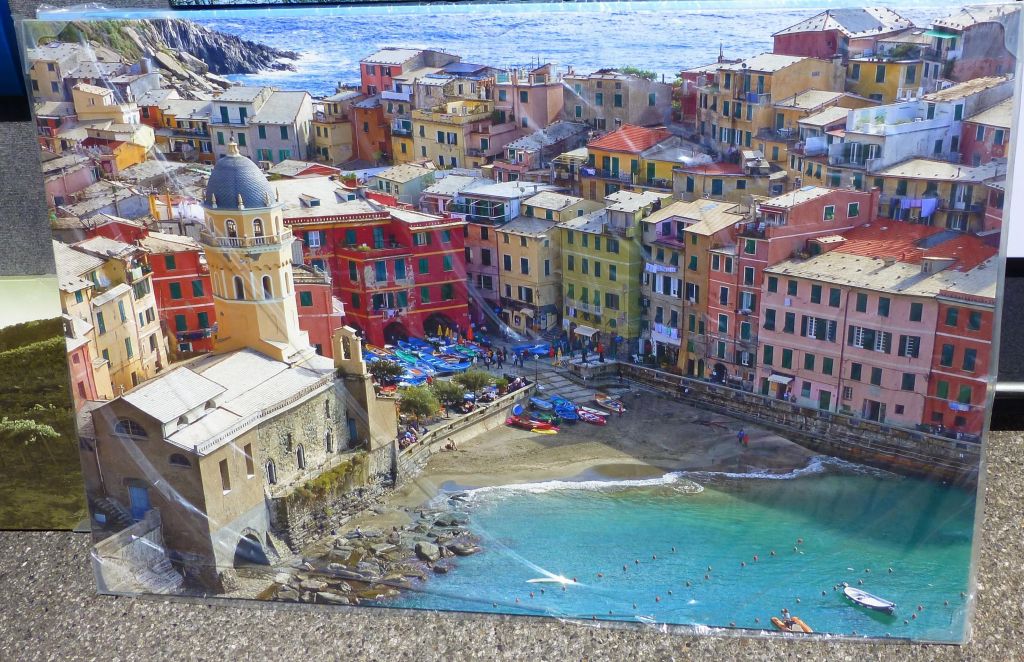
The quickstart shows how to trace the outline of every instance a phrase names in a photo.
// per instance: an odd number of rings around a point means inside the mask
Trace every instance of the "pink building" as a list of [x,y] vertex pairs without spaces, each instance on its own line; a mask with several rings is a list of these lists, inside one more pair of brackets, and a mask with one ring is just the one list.
[[43,165],[44,185],[48,205],[52,208],[72,204],[78,199],[76,195],[99,179],[99,169],[88,156],[69,152],[61,156],[44,160]]
[[926,422],[927,400],[933,372],[940,293],[963,281],[965,273],[991,252],[978,238],[968,235],[946,235],[940,228],[891,222],[863,225],[838,236],[824,237],[811,242],[813,257],[788,259],[765,270],[758,376],[759,392],[806,406],[852,414],[870,420],[910,427]]
[[299,328],[308,333],[310,344],[316,349],[317,353],[329,357],[333,357],[331,338],[335,330],[343,326],[344,308],[341,302],[333,297],[330,277],[324,272],[305,265],[293,265],[293,279],[299,316]]
[[873,49],[880,37],[890,36],[912,26],[912,22],[889,9],[879,7],[830,9],[773,34],[775,54],[829,59],[835,56],[846,58],[851,54]]
[[[726,343],[724,354],[719,352],[712,375],[719,380],[740,379],[750,383],[756,362],[751,363],[751,338],[742,337],[746,328],[755,333],[761,325],[761,296],[765,283],[763,273],[765,269],[808,249],[808,242],[815,238],[839,234],[876,219],[879,191],[862,192],[851,190],[807,186],[800,189],[767,199],[756,206],[754,220],[741,226],[736,238],[736,286],[728,304],[715,311],[714,323],[729,330],[728,337],[719,339]],[[709,301],[717,301],[717,291],[712,290]]]
[[515,123],[518,128],[518,137],[546,127],[559,119],[563,111],[563,83],[550,63],[531,70],[518,68],[500,72],[496,75],[495,94],[495,108]]

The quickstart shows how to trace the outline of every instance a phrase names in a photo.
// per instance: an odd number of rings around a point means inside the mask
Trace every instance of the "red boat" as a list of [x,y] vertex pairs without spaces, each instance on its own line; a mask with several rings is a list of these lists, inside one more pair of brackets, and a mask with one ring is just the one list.
[[585,409],[581,409],[578,413],[579,419],[585,422],[596,425],[606,425],[607,421],[606,417],[598,415]]
[[514,415],[506,418],[506,424],[512,426],[532,431],[543,432],[549,431],[554,432],[558,432],[558,427],[552,424],[533,420],[527,417]]

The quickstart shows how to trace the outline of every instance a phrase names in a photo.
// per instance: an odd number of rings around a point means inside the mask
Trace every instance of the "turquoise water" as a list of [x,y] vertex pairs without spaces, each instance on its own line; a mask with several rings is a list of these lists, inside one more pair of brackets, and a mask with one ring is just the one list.
[[[661,480],[598,484],[543,483],[517,488],[488,488],[472,491],[468,504],[458,506],[470,513],[470,528],[482,538],[483,554],[457,560],[457,568],[386,604],[393,606],[576,617],[749,628],[772,628],[769,619],[785,606],[818,632],[954,642],[963,639],[968,602],[960,596],[968,587],[975,495],[912,479],[866,473],[817,462],[809,470],[794,473],[786,480],[691,473],[706,489],[698,494],[683,493],[675,474]],[[898,603],[895,619],[872,614],[848,605],[832,587],[843,580]],[[527,583],[531,579],[552,576],[577,579],[563,591],[558,583]]]

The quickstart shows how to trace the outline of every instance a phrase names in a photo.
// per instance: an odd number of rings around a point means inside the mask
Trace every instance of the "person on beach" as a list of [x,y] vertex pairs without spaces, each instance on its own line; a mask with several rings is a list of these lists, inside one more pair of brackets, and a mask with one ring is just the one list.
[[746,432],[743,428],[739,428],[741,429],[737,432],[737,439],[740,444],[743,445]]

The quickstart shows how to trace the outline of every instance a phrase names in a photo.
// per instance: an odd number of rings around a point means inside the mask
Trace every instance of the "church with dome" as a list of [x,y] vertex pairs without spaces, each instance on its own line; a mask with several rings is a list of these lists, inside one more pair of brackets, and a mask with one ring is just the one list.
[[[333,359],[318,355],[299,326],[293,279],[293,236],[283,222],[282,206],[261,170],[232,144],[210,174],[204,200],[205,226],[200,236],[210,271],[218,329],[212,353],[176,365],[111,400],[87,403],[80,422],[82,463],[97,549],[122,549],[112,542],[132,530],[132,539],[149,537],[149,548],[162,549],[169,572],[197,590],[220,593],[230,588],[235,566],[269,562],[309,534],[310,521],[324,525],[327,513],[344,509],[345,491],[360,491],[392,480],[392,448],[397,422],[393,401],[377,401],[354,330],[343,326],[332,337]],[[318,503],[292,498],[309,481],[335,469],[349,481],[332,495],[339,503]],[[111,551],[106,562],[100,564],[101,583],[114,592],[125,574],[117,570],[125,555]]]

